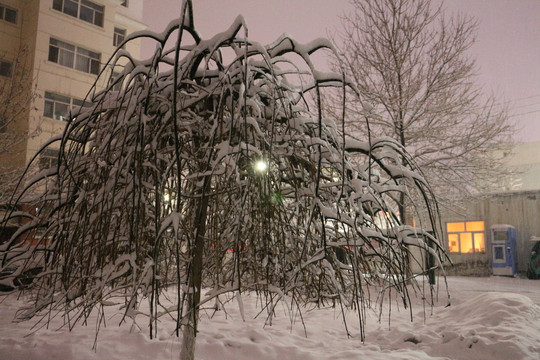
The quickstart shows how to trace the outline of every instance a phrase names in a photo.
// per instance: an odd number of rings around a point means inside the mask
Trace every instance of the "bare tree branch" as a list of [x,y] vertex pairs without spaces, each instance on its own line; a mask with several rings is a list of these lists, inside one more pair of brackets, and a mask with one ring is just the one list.
[[[354,132],[365,133],[364,123],[358,120],[358,115],[365,114],[365,105],[369,104],[372,130],[375,134],[388,136],[396,140],[410,152],[439,197],[447,200],[482,193],[500,184],[501,177],[509,174],[497,154],[508,153],[512,146],[513,126],[509,124],[506,108],[497,107],[494,97],[483,93],[477,83],[475,60],[467,53],[475,40],[477,21],[463,15],[447,16],[440,7],[434,8],[429,0],[353,0],[355,11],[342,17],[342,30],[337,35],[347,72],[357,85],[362,102],[347,101],[349,114],[357,114],[348,119],[348,125]],[[339,107],[339,98],[329,101]],[[334,66],[337,70],[341,66],[335,62]]]

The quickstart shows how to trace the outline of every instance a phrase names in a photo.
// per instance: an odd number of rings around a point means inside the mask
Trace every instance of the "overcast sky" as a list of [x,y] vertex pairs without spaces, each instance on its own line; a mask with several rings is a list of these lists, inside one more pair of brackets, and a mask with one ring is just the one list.
[[[444,6],[449,13],[461,12],[473,16],[480,21],[477,41],[470,53],[476,58],[479,69],[479,81],[486,93],[494,93],[501,103],[507,103],[511,110],[511,118],[520,128],[517,141],[540,141],[540,0],[444,0]],[[286,32],[298,41],[307,42],[318,37],[326,37],[339,28],[339,16],[353,9],[347,0],[193,0],[195,25],[204,39],[228,28],[238,14],[242,14],[246,22],[250,38],[266,44],[271,42]],[[169,21],[179,16],[182,0],[145,0],[143,21],[148,24],[150,30],[161,32]]]

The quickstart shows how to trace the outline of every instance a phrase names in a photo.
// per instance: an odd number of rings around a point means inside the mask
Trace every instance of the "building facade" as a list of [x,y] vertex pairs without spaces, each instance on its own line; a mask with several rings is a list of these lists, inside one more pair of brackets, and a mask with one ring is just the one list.
[[[113,71],[105,66],[106,62],[128,34],[147,28],[142,22],[143,8],[143,0],[0,0],[0,83],[9,81],[19,84],[25,83],[19,90],[21,98],[33,100],[23,109],[14,96],[9,106],[21,108],[17,111],[12,111],[18,119],[10,126],[21,134],[28,134],[22,140],[15,143],[13,148],[0,155],[0,168],[26,165],[38,150],[52,137],[62,133],[71,109],[82,104],[83,99],[102,71]],[[127,51],[136,57],[140,57],[140,41],[132,41],[125,45]],[[40,156],[39,163],[44,166],[56,156],[53,151]],[[107,85],[97,83],[98,88]]]
[[510,225],[516,229],[515,248],[511,249],[515,254],[516,265],[519,272],[526,272],[531,254],[531,250],[540,236],[540,142],[519,143],[515,148],[512,155],[508,157],[507,165],[516,172],[511,182],[511,188],[502,189],[498,192],[489,194],[461,204],[455,208],[445,210],[442,215],[444,231],[444,242],[449,255],[455,267],[449,269],[459,274],[490,274],[498,256],[494,250],[493,234],[491,228],[497,225]]

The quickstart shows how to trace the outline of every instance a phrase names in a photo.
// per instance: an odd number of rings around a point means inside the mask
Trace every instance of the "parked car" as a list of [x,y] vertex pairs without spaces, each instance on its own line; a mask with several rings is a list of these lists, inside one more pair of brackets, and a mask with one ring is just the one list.
[[528,265],[527,272],[527,277],[530,279],[540,279],[540,241],[536,241],[531,251],[530,258]]
[[34,279],[37,275],[43,271],[43,268],[38,266],[39,267],[33,267],[29,269],[22,272],[13,279],[13,286],[1,282],[3,281],[1,280],[10,278],[12,274],[13,274],[17,271],[18,267],[8,267],[0,271],[0,292],[7,292],[15,290],[16,288],[19,289],[25,288],[31,285]]

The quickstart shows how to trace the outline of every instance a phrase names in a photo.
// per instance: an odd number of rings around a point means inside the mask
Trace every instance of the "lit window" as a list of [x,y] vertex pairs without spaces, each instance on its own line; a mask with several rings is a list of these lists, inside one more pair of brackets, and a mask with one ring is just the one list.
[[467,222],[465,223],[466,227],[466,231],[475,232],[481,231],[482,233],[484,230],[484,222],[482,221],[473,221],[471,222]]
[[458,222],[454,223],[447,223],[447,231],[450,232],[461,232],[465,231],[465,224],[462,222]]
[[448,247],[450,252],[455,253],[485,253],[485,233],[484,235],[485,226],[483,221],[471,221],[469,222],[450,222],[446,224],[448,237]]
[[92,24],[103,27],[104,17],[104,6],[95,3],[91,1],[85,0],[53,0],[53,9],[60,11],[68,15],[75,17]]
[[473,253],[474,246],[473,245],[473,240],[472,233],[468,232],[464,232],[460,234],[459,233],[460,241],[460,249],[462,253]]
[[101,54],[87,50],[53,38],[50,39],[48,60],[55,63],[84,72],[98,75],[100,68],[100,60]]
[[485,241],[484,232],[477,232],[473,233],[473,239],[475,246],[475,252],[485,252]]
[[126,30],[124,29],[119,28],[115,27],[114,30],[113,40],[113,44],[116,48],[117,47],[125,40],[126,34]]
[[70,114],[75,107],[83,106],[83,101],[81,100],[62,95],[57,94],[49,92],[45,92],[44,111],[43,116],[57,120],[66,121],[70,118]]
[[0,60],[0,76],[9,77],[13,76],[12,75],[12,63],[10,62]]
[[457,234],[448,234],[449,244],[449,251],[452,252],[459,252],[459,235]]
[[6,6],[2,4],[0,4],[0,20],[3,20],[10,23],[17,24],[17,10]]

